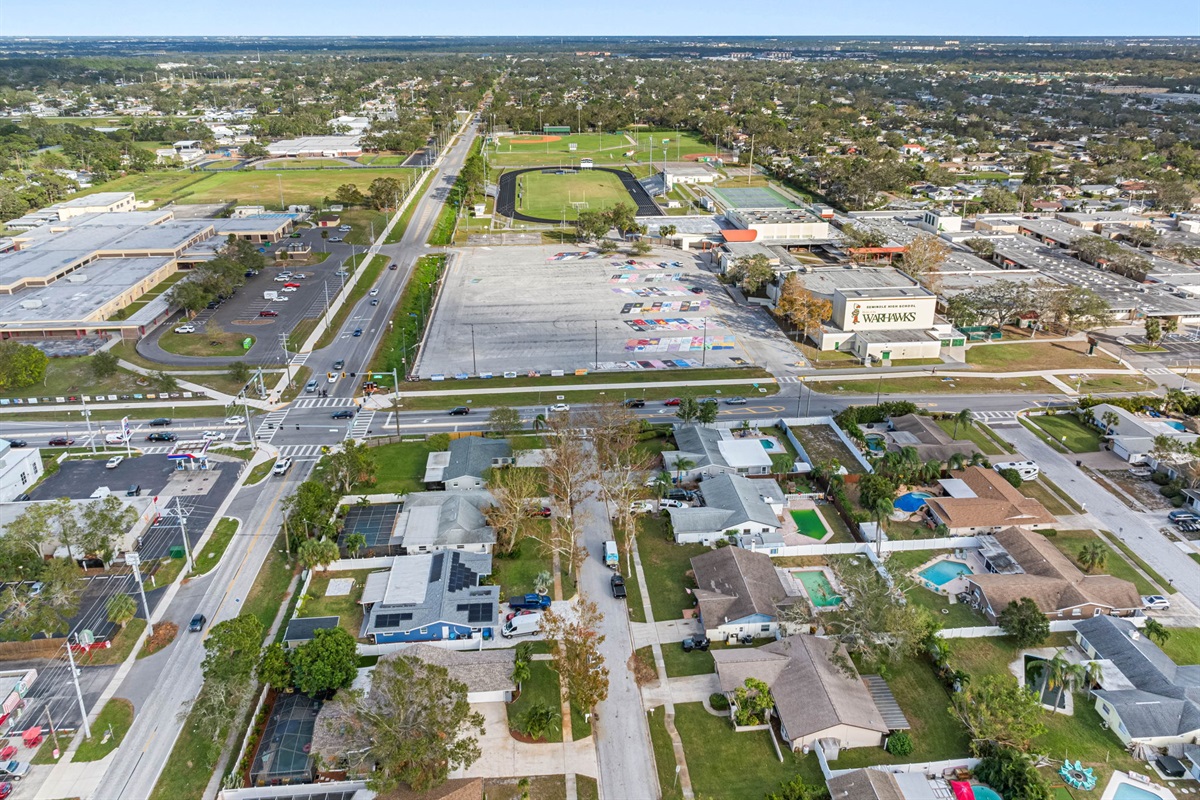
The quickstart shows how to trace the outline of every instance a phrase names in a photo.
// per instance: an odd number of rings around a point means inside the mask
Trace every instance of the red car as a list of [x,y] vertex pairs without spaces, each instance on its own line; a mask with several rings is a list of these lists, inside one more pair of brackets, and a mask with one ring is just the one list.
[[530,516],[536,517],[547,518],[552,517],[552,510],[548,507],[531,507],[528,512]]
[[13,791],[13,784],[9,782],[0,783],[0,800],[9,797]]
[[301,284],[294,282],[287,282],[284,284],[284,288],[299,288]]
[[67,447],[72,446],[76,441],[72,438],[57,437],[49,440],[49,446],[60,447]]
[[507,614],[505,620],[509,621],[518,616],[528,615],[535,613],[532,609],[528,609],[523,610],[513,611]]
[[259,312],[258,317],[277,317],[279,316],[278,312],[271,310],[264,310]]
[[681,400],[678,398],[672,398],[664,401],[664,406],[678,406],[681,404]]

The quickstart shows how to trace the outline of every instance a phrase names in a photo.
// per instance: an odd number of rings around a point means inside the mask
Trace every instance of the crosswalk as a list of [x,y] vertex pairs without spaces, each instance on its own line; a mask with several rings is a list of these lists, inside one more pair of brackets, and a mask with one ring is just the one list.
[[262,418],[257,433],[259,440],[265,443],[269,443],[288,414],[289,409],[284,409],[271,412]]
[[364,409],[358,413],[347,435],[348,439],[361,439],[366,437],[376,413],[374,410]]
[[304,353],[297,353],[291,357],[290,364],[294,366],[301,366],[305,364],[309,357],[310,353],[306,352]]
[[992,426],[1014,425],[1019,424],[1016,419],[1017,415],[1017,411],[979,411],[972,413],[972,417],[976,420]]
[[297,399],[291,406],[297,409],[310,408],[335,408],[351,406],[355,404],[353,398],[340,398],[336,397],[328,398],[311,398],[307,397]]
[[318,461],[322,454],[322,449],[326,445],[314,444],[305,444],[303,445],[284,445],[278,448],[282,457],[288,457],[298,461]]
[[1142,371],[1146,375],[1169,375],[1173,374],[1172,371],[1166,368],[1149,368]]

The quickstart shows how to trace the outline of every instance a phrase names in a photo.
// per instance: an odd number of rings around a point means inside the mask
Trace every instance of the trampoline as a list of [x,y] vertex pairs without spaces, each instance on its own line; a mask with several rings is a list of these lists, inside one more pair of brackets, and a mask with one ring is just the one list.
[[348,507],[343,528],[338,541],[339,547],[345,548],[345,538],[354,533],[361,533],[366,539],[365,549],[388,547],[395,521],[402,507],[399,503],[386,504],[361,506],[353,505]]
[[251,784],[257,786],[302,783],[311,783],[315,777],[311,748],[316,719],[322,703],[304,694],[281,694],[277,695],[250,770]]

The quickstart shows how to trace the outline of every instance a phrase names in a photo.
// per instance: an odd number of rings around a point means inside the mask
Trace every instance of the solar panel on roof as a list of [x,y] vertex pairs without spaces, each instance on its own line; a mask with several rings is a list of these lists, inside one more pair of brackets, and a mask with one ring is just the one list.
[[429,582],[434,582],[440,579],[443,567],[443,561],[445,557],[445,552],[438,552],[432,557],[430,571]]

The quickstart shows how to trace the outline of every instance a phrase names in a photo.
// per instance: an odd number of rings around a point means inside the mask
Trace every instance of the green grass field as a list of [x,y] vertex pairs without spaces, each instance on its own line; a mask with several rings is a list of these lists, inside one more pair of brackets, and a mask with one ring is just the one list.
[[1029,421],[1066,446],[1072,453],[1095,452],[1100,449],[1100,433],[1096,429],[1086,426],[1073,415],[1065,414],[1039,415],[1029,417]]
[[[698,135],[690,132],[663,131],[657,132],[638,131],[627,133],[585,133],[562,136],[551,142],[539,141],[540,135],[502,137],[496,145],[488,146],[488,162],[498,166],[573,164],[578,157],[592,157],[598,164],[619,165],[633,160],[663,162],[665,149],[667,161],[688,160],[688,156],[716,153],[716,149],[712,144],[703,142]],[[576,145],[576,151],[569,150],[571,143]]]
[[594,211],[610,208],[622,202],[632,205],[632,201],[617,177],[608,172],[583,172],[561,175],[531,172],[523,175],[518,179],[519,193],[523,193],[523,198],[518,201],[518,211],[537,217],[572,220],[577,219],[578,211],[572,203],[587,203],[586,209]]

